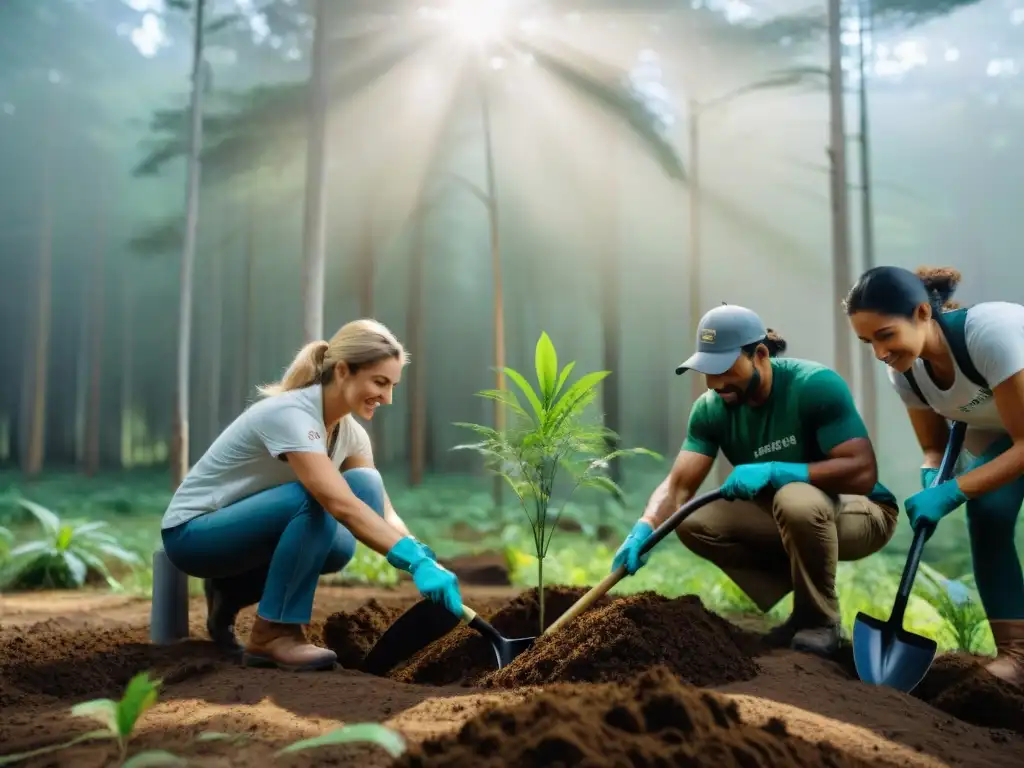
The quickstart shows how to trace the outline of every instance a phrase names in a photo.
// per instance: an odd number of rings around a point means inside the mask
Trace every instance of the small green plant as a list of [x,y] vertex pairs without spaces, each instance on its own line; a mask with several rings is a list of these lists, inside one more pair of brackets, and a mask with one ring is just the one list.
[[983,646],[987,616],[979,600],[975,600],[970,589],[965,583],[965,579],[949,579],[922,563],[921,569],[925,598],[934,608],[943,620],[956,648],[967,653],[979,653]]
[[0,563],[6,561],[9,556],[11,544],[13,543],[14,539],[13,534],[7,528],[0,526]]
[[148,673],[144,672],[135,675],[129,682],[121,699],[117,701],[110,699],[98,699],[77,704],[71,710],[72,716],[93,718],[103,724],[103,728],[82,734],[66,742],[23,753],[0,758],[0,766],[12,764],[28,758],[62,750],[82,742],[94,740],[115,740],[118,750],[118,767],[123,768],[157,768],[161,766],[184,766],[186,761],[172,753],[162,750],[149,750],[127,757],[128,745],[138,719],[156,702],[162,680],[150,680]]
[[309,749],[341,744],[358,743],[371,743],[382,748],[393,758],[398,758],[406,751],[406,743],[399,733],[385,726],[374,723],[358,723],[335,729],[316,737],[301,740],[291,744],[278,751],[274,756],[279,756]]
[[18,499],[18,504],[31,513],[43,529],[44,537],[15,547],[10,552],[11,574],[6,580],[8,589],[38,589],[43,588],[72,589],[82,587],[91,570],[104,578],[111,587],[120,589],[120,585],[107,568],[104,558],[109,558],[130,566],[141,565],[141,560],[137,554],[123,548],[114,536],[104,530],[107,524],[101,520],[81,523],[63,522],[57,514],[43,506],[26,499]]
[[[498,402],[508,415],[508,426],[503,432],[478,424],[462,422],[455,423],[481,435],[482,441],[455,446],[452,450],[474,450],[483,456],[489,470],[501,476],[511,486],[524,510],[531,526],[536,557],[540,613],[540,630],[544,630],[544,559],[565,505],[579,487],[590,487],[622,498],[622,490],[605,474],[611,460],[627,455],[642,454],[659,458],[658,454],[643,448],[608,450],[608,445],[617,443],[618,436],[601,424],[587,422],[583,417],[596,398],[599,384],[611,372],[599,371],[586,374],[570,386],[565,386],[576,363],[571,361],[559,371],[557,353],[548,333],[542,333],[535,348],[536,390],[519,372],[507,367],[502,370],[521,392],[527,403],[525,408],[515,391],[502,389],[480,391],[478,395]],[[558,511],[551,515],[550,508],[560,473],[568,477],[568,491]]]

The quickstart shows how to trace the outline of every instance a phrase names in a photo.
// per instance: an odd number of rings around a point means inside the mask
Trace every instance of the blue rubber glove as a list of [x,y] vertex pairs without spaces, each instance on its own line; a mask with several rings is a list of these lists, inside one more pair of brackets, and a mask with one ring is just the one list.
[[433,602],[443,604],[445,608],[455,615],[461,618],[463,607],[457,577],[452,573],[437,563],[431,550],[423,544],[410,537],[404,537],[397,542],[387,554],[386,559],[393,566],[411,574],[414,582],[421,595]]
[[808,465],[804,464],[776,462],[746,464],[735,467],[721,487],[723,497],[730,500],[740,499],[751,500],[759,493],[769,486],[779,489],[790,483],[809,481]]
[[646,563],[650,556],[649,552],[640,558],[640,549],[645,541],[650,537],[653,532],[652,525],[640,519],[635,524],[630,533],[620,546],[613,559],[611,570],[613,572],[621,566],[625,568],[629,575],[633,575]]
[[926,488],[930,487],[934,479],[939,473],[939,468],[921,467],[920,474],[921,484],[922,488]]
[[932,487],[925,488],[906,499],[904,505],[912,526],[915,531],[923,524],[937,525],[944,517],[966,502],[967,498],[960,489],[957,481],[953,479]]

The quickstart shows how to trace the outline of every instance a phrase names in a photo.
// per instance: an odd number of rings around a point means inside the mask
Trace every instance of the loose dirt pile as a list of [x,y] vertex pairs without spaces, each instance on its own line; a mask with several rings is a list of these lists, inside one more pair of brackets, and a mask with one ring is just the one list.
[[[460,626],[453,631],[425,648],[391,673],[390,677],[401,682],[437,685],[461,684],[466,685],[480,685],[495,668],[494,654],[489,643],[474,630]],[[498,632],[509,638],[535,636],[540,633],[538,591],[533,589],[522,593],[499,609],[489,611],[486,606],[472,606],[493,625]],[[554,586],[545,588],[545,618],[548,626],[588,591],[582,588],[571,588]],[[598,604],[603,605],[611,601],[605,596]]]
[[1024,692],[989,674],[981,664],[992,659],[981,660],[961,654],[938,657],[926,677],[913,692],[914,696],[964,721],[986,727],[1008,729],[1024,734]]
[[[461,626],[430,645],[390,673],[390,677],[401,682],[436,685],[461,684],[505,688],[561,682],[601,682],[625,680],[660,664],[689,684],[705,686],[750,679],[758,673],[744,635],[728,622],[706,611],[698,598],[690,596],[671,599],[649,592],[614,600],[606,596],[557,634],[539,637],[535,645],[503,670],[495,670],[494,655],[488,642],[475,631]],[[355,613],[330,616],[324,632],[325,643],[337,652],[344,667],[355,668],[396,615],[371,602]],[[526,592],[491,614],[481,612],[501,634],[510,638],[539,635],[539,606],[536,589]],[[551,586],[545,590],[546,624],[550,624],[584,594],[586,590]]]
[[376,599],[372,599],[353,613],[338,613],[328,617],[323,630],[323,643],[337,653],[339,665],[348,669],[359,669],[367,653],[379,638],[402,612],[402,608],[382,606]]
[[495,708],[467,722],[457,734],[421,743],[396,763],[396,768],[486,768],[513,765],[523,768],[559,768],[563,766],[658,766],[679,765],[720,768],[858,768],[876,765],[846,754],[827,743],[813,744],[789,734],[782,720],[772,720],[763,728],[743,723],[735,704],[725,697],[684,685],[667,667],[656,667],[628,684],[575,685],[565,684],[554,686],[520,704]]
[[710,686],[754,678],[759,670],[748,651],[743,648],[737,628],[705,609],[698,598],[691,596],[669,599],[651,591],[626,597],[585,613],[557,633],[539,638],[534,646],[510,665],[490,675],[485,682],[488,686],[511,687],[559,682],[596,682],[623,681],[656,666],[663,666],[690,685]]

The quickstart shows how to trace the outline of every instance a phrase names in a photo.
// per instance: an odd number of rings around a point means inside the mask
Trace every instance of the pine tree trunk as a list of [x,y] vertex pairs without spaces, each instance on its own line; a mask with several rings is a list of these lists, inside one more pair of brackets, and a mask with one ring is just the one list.
[[85,422],[85,471],[88,476],[93,476],[99,471],[102,421],[102,404],[103,340],[105,329],[105,305],[107,230],[107,199],[101,195],[98,200],[100,210],[97,211],[97,232],[94,246],[92,304],[90,313],[89,392],[87,411]]
[[409,279],[409,300],[407,312],[407,336],[413,355],[411,366],[411,390],[409,432],[410,467],[409,484],[414,487],[422,483],[425,472],[427,456],[427,368],[428,355],[425,347],[424,316],[424,275],[426,211],[421,203],[416,209]]
[[206,0],[197,0],[195,7],[193,51],[188,174],[186,201],[186,227],[181,263],[178,347],[177,354],[177,393],[174,416],[171,455],[172,486],[176,488],[188,473],[190,440],[189,429],[190,360],[192,329],[193,275],[198,231],[203,111],[204,68],[203,64],[204,36],[204,15]]

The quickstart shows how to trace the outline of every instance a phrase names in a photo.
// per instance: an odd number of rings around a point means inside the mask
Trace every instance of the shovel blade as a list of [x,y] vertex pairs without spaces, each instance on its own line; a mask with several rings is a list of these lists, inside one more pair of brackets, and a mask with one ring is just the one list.
[[505,639],[499,644],[495,645],[495,650],[498,662],[498,668],[500,669],[511,664],[514,659],[532,647],[537,637],[524,637],[526,638]]
[[907,693],[911,692],[925,676],[936,654],[937,646],[936,641],[907,631],[900,626],[859,612],[854,623],[852,636],[854,660],[857,673],[861,680],[871,684],[888,686]]
[[460,619],[441,605],[424,599],[407,610],[391,625],[368,652],[361,667],[362,671],[379,676],[385,675],[400,663],[410,658],[423,648],[442,637],[459,625]]

